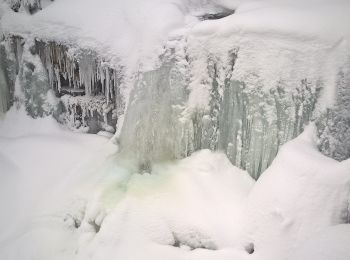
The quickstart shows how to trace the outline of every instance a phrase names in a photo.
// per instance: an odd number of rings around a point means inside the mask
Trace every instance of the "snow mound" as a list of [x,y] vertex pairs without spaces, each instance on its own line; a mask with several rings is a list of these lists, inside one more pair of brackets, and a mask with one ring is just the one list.
[[[9,12],[3,20],[3,28],[6,33],[11,33],[43,39],[72,44],[79,47],[96,50],[103,56],[107,58],[118,56],[129,65],[133,63],[141,57],[144,63],[149,59],[155,59],[162,52],[162,48],[172,30],[184,27],[189,24],[195,23],[197,18],[188,16],[190,12],[209,5],[209,1],[174,0],[153,0],[149,1],[135,0],[131,1],[111,0],[96,1],[92,0],[60,0],[55,2],[31,16],[24,13],[17,13]],[[217,6],[214,1],[210,6]]]
[[20,230],[33,221],[33,217],[43,201],[46,199],[46,194],[50,193],[58,184],[65,181],[69,176],[69,172],[87,159],[92,152],[108,142],[108,139],[95,135],[90,135],[76,134],[64,129],[52,118],[33,119],[28,116],[23,109],[12,108],[0,121],[0,202],[1,208],[0,221],[7,224],[0,227],[0,241],[5,238],[8,233],[11,234],[14,229]]
[[[151,173],[137,173],[137,167],[127,160],[121,161],[113,154],[118,148],[108,143],[105,138],[94,135],[86,135],[71,133],[59,127],[49,118],[34,120],[26,116],[24,112],[12,109],[0,123],[0,143],[1,191],[3,195],[1,201],[3,213],[0,220],[9,224],[2,228],[2,234],[0,238],[0,259],[104,259],[113,256],[125,259],[140,259],[141,255],[149,259],[177,259],[185,257],[192,259],[228,259],[246,254],[233,249],[226,249],[235,239],[236,232],[227,232],[227,229],[238,230],[242,208],[246,197],[255,183],[247,173],[231,165],[225,155],[204,150],[178,162],[166,162],[155,165]],[[9,196],[13,199],[8,203]],[[102,150],[97,148],[103,146]]]
[[[247,173],[231,165],[224,154],[202,150],[185,159],[174,162],[165,162],[154,165],[151,173],[137,173],[138,168],[130,161],[114,155],[118,148],[101,136],[74,134],[54,126],[49,118],[39,120],[29,119],[21,112],[11,110],[0,124],[1,210],[1,221],[8,224],[1,228],[0,247],[0,258],[9,260],[34,259],[131,259],[196,259],[200,260],[219,259],[273,259],[308,259],[312,256],[334,252],[336,259],[342,259],[349,253],[340,245],[346,245],[348,233],[346,224],[326,231],[331,226],[349,222],[350,160],[338,162],[321,155],[317,150],[314,138],[314,127],[310,126],[300,137],[284,145],[272,165],[255,184]],[[23,129],[25,124],[33,127]],[[11,203],[6,199],[11,197]],[[329,243],[330,238],[335,242]]]
[[[15,34],[60,42],[81,48],[92,49],[108,59],[116,56],[122,59],[126,66],[131,67],[141,60],[144,64],[148,63],[153,64],[163,51],[163,47],[168,39],[184,33],[194,27],[196,31],[208,33],[212,31],[216,34],[263,35],[278,35],[282,37],[303,39],[316,38],[320,41],[329,40],[336,42],[347,38],[350,34],[348,25],[350,21],[347,12],[349,5],[348,1],[342,0],[333,1],[329,0],[317,1],[285,1],[281,2],[269,0],[261,1],[242,1],[218,0],[214,1],[198,0],[152,0],[148,1],[136,0],[129,1],[115,0],[60,0],[52,3],[33,15],[22,13],[7,12],[1,22],[3,31],[7,34]],[[217,28],[218,21],[209,21],[199,22],[198,14],[219,12],[224,8],[237,9],[235,14],[223,19],[225,27]]]
[[308,260],[312,259],[323,260],[341,260],[350,259],[350,252],[349,248],[350,238],[350,224],[343,224],[329,227],[323,230],[315,235],[304,243],[296,252],[295,260]]
[[[301,136],[283,146],[273,163],[263,174],[257,182],[249,196],[245,216],[245,227],[243,232],[246,239],[246,244],[250,243],[254,244],[256,259],[265,259],[264,257],[272,259],[283,259],[287,256],[292,256],[295,249],[299,247],[316,233],[330,226],[349,222],[350,174],[350,159],[340,163],[321,154],[317,149],[314,136],[315,130],[313,125],[310,125]],[[321,246],[328,248],[327,243]]]

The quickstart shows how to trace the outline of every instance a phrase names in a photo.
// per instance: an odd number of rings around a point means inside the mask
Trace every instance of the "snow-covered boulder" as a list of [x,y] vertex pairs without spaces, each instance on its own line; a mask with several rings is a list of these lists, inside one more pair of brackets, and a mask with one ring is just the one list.
[[[339,162],[324,156],[317,149],[314,136],[315,132],[314,126],[310,126],[301,136],[283,146],[273,163],[257,182],[248,198],[244,231],[244,245],[253,245],[256,259],[294,259],[289,257],[293,256],[294,250],[299,247],[307,240],[323,229],[330,226],[349,222],[350,176],[350,160]],[[327,244],[319,245],[327,248]],[[310,251],[318,249],[309,248]]]

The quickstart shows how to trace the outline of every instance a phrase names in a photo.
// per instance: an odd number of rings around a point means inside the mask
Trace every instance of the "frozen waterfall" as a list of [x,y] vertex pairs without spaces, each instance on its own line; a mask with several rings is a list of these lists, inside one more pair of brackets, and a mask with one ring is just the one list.
[[[192,62],[190,53],[186,53],[186,49],[173,48],[170,55],[162,57],[162,61],[159,69],[141,74],[138,79],[127,110],[120,140],[121,144],[121,150],[128,152],[138,158],[142,170],[150,170],[150,164],[154,161],[181,158],[189,155],[196,150],[207,149],[224,151],[232,163],[249,172],[255,178],[270,165],[276,155],[280,145],[300,134],[303,130],[304,126],[311,121],[322,86],[320,82],[301,78],[296,86],[289,88],[281,81],[274,87],[267,90],[258,85],[249,85],[249,82],[240,81],[234,78],[236,62],[239,56],[239,50],[229,52],[223,59],[211,56],[203,64],[206,69],[207,80],[202,82],[202,89],[208,88],[208,102],[206,107],[192,107],[189,100],[193,94],[189,86],[195,72]],[[179,43],[175,46],[184,46]]]
[[[70,128],[85,132],[96,133],[100,131],[117,132],[121,156],[135,159],[141,171],[151,171],[154,162],[183,158],[200,149],[206,149],[223,151],[233,164],[247,171],[256,179],[271,164],[281,145],[299,135],[308,123],[316,120],[320,139],[320,150],[331,157],[341,160],[349,157],[349,145],[342,146],[340,141],[349,143],[348,110],[348,94],[349,75],[346,64],[331,71],[334,75],[338,104],[334,108],[324,109],[320,101],[332,83],[325,80],[322,65],[329,57],[324,48],[304,49],[307,44],[299,45],[292,40],[282,43],[294,47],[280,57],[274,53],[280,47],[268,42],[263,45],[259,42],[247,46],[227,44],[218,49],[214,48],[219,42],[204,37],[184,36],[174,38],[167,43],[156,67],[127,74],[127,69],[120,64],[113,64],[99,57],[96,52],[57,43],[11,36],[3,39],[1,54],[3,58],[0,70],[2,110],[6,110],[10,102],[22,102],[33,117],[51,114]],[[233,37],[229,42],[236,43]],[[262,48],[261,56],[252,54],[260,53]]]

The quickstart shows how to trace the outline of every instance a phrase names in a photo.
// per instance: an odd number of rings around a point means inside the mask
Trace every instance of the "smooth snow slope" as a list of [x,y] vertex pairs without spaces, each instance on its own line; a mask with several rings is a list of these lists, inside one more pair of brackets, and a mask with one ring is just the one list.
[[0,227],[0,240],[2,240],[9,230],[10,234],[14,229],[22,231],[22,227],[25,227],[33,221],[33,215],[37,209],[40,209],[40,203],[46,199],[46,194],[50,193],[58,184],[63,182],[70,177],[70,172],[81,163],[88,159],[90,154],[101,146],[107,143],[108,139],[95,135],[76,134],[61,128],[53,118],[47,118],[35,120],[26,115],[22,109],[18,111],[14,107],[1,119],[0,128],[0,200],[1,208],[0,221],[7,224]]
[[[311,125],[296,139],[289,142],[282,147],[271,166],[265,171],[252,190],[248,197],[247,208],[244,214],[245,222],[243,234],[248,242],[254,243],[256,251],[254,259],[271,259],[272,254],[274,259],[295,259],[293,255],[301,249],[305,250],[304,244],[323,230],[331,226],[349,222],[350,176],[350,159],[340,163],[323,155],[317,149],[314,125]],[[308,248],[310,256],[319,250],[317,246],[324,247],[326,252],[333,244],[322,243],[319,245]],[[320,259],[315,256],[308,259]]]
[[[214,259],[230,257],[245,254],[234,250],[222,250],[214,253],[213,249],[224,249],[232,244],[235,233],[225,233],[228,228],[235,230],[238,226],[242,204],[254,182],[248,174],[232,166],[225,155],[203,151],[179,162],[170,162],[155,166],[152,175],[135,173],[136,168],[127,161],[117,161],[115,154],[117,147],[108,143],[106,139],[95,135],[84,135],[71,133],[61,129],[55,122],[48,118],[36,120],[25,116],[23,111],[12,109],[0,123],[1,183],[2,198],[1,203],[2,221],[8,224],[1,229],[0,248],[0,259],[105,259],[141,259],[147,252],[146,259],[158,258],[176,259],[189,257],[191,259]],[[210,249],[191,252],[189,247],[205,247]],[[180,241],[181,249],[172,247],[172,245]]]

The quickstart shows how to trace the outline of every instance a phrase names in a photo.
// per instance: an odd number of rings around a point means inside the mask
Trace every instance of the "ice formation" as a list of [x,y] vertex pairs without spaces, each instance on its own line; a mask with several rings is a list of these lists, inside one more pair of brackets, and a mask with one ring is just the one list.
[[350,30],[349,1],[345,0],[272,0],[146,0],[27,0],[7,0],[0,3],[0,211],[0,258],[5,260],[40,259],[139,259],[244,260],[346,259],[349,254],[350,138]]
[[122,78],[121,68],[112,68],[105,62],[97,57],[96,53],[86,50],[80,50],[70,55],[68,48],[54,43],[36,42],[35,47],[46,69],[51,88],[56,91],[57,95],[62,97],[65,113],[65,121],[74,128],[79,128],[82,126],[90,132],[97,133],[100,129],[115,133],[115,127],[117,120],[117,115],[123,114],[124,105],[124,101],[120,93]]
[[25,104],[28,112],[34,117],[52,114],[60,121],[73,128],[88,132],[96,133],[100,130],[115,132],[118,110],[123,111],[124,104],[118,88],[121,84],[121,73],[115,69],[110,68],[102,60],[98,60],[95,54],[88,51],[80,50],[74,56],[70,56],[68,49],[62,45],[10,36],[4,40],[3,63],[7,62],[5,74],[8,78],[4,91],[14,90],[10,99],[7,93],[5,102],[17,100]]
[[17,12],[21,10],[23,10],[31,14],[32,14],[41,9],[42,7],[41,0],[4,0],[10,5],[11,9]]
[[[126,62],[125,57],[118,58],[118,50],[110,58],[98,48],[85,48],[63,36],[62,41],[44,32],[41,37],[37,29],[34,36],[15,26],[11,16],[5,19],[2,59],[2,80],[8,83],[2,85],[2,109],[17,100],[26,104],[28,112],[34,116],[52,114],[60,121],[72,128],[96,134],[100,130],[116,133],[121,153],[137,160],[142,171],[150,171],[153,162],[182,158],[200,149],[220,150],[226,154],[232,163],[247,171],[256,179],[269,166],[276,155],[280,146],[300,134],[309,122],[316,121],[320,138],[319,148],[325,154],[341,161],[349,157],[348,92],[349,79],[346,59],[349,55],[346,42],[306,36],[303,30],[286,35],[282,32],[272,31],[262,36],[248,25],[243,32],[230,25],[236,14],[233,9],[208,7],[191,13],[189,4],[182,12],[187,14],[189,23],[181,30],[175,30],[152,59],[141,55],[136,63],[133,56]],[[41,26],[39,12],[37,16],[36,26]],[[21,14],[20,19],[28,17]]]
[[[4,113],[8,110],[9,106],[9,101],[10,99],[9,94],[10,96],[9,89],[7,80],[6,65],[3,59],[0,62],[0,114]],[[1,52],[0,56],[3,57],[5,56],[3,46],[0,46],[0,52]]]
[[[136,86],[131,96],[120,138],[121,150],[133,151],[142,166],[146,165],[147,171],[152,161],[181,158],[201,149],[207,149],[224,151],[232,163],[248,171],[255,179],[270,165],[281,145],[299,135],[308,123],[318,118],[318,115],[323,113],[323,105],[320,100],[330,87],[325,87],[325,79],[322,69],[311,65],[320,63],[328,57],[323,47],[304,50],[307,44],[290,49],[285,56],[274,56],[274,39],[262,46],[260,42],[243,47],[230,45],[215,52],[215,48],[209,48],[207,52],[206,47],[221,41],[216,39],[213,44],[204,37],[200,39],[194,36],[169,42],[169,50],[162,58],[158,69],[141,74],[136,80]],[[256,53],[265,48],[270,71],[266,71],[259,57],[251,57],[251,52]],[[283,61],[283,67],[277,67],[272,64]],[[293,40],[287,40],[288,46],[296,44]],[[297,60],[289,59],[288,55],[293,55]]]
[[[7,111],[10,105],[10,91],[9,84],[8,79],[9,81],[9,77],[8,72],[9,74],[8,68],[5,57],[6,56],[6,52],[4,44],[0,44],[0,58],[1,56],[0,65],[0,115],[1,115]],[[3,8],[0,4],[0,20],[3,13]],[[1,27],[0,28],[0,38],[2,42],[3,35]]]
[[336,100],[334,107],[326,110],[317,120],[318,130],[318,134],[320,138],[319,149],[325,154],[340,161],[350,158],[350,89],[349,85],[350,83],[350,70],[349,72],[350,65],[349,60],[339,71],[336,78],[337,82]]
[[[183,36],[169,42],[161,58],[157,69],[139,73],[133,79],[134,87],[129,96],[123,95],[122,82],[125,76],[121,67],[113,69],[109,64],[98,59],[97,54],[87,50],[79,50],[72,53],[67,46],[49,42],[25,40],[19,37],[9,37],[4,41],[8,51],[7,56],[19,77],[11,79],[15,84],[22,86],[22,94],[13,98],[18,98],[22,95],[30,113],[35,116],[51,113],[71,128],[87,132],[96,133],[101,130],[115,132],[118,117],[124,117],[119,136],[122,152],[136,157],[142,170],[150,171],[152,162],[186,157],[195,151],[202,149],[220,150],[225,152],[232,163],[250,172],[255,179],[269,166],[276,155],[280,145],[300,134],[305,125],[316,118],[314,114],[324,86],[323,73],[293,71],[279,75],[272,79],[264,75],[265,71],[253,70],[244,67],[249,65],[244,60],[249,57],[245,49],[231,46],[225,50],[208,53],[201,49],[197,39],[192,39]],[[344,160],[348,155],[347,146],[335,149],[336,144],[328,144],[332,126],[327,127],[319,120],[320,132],[324,138],[320,147],[325,153],[337,158],[339,152]],[[308,55],[316,63],[324,58],[318,48],[312,53],[307,53],[296,50],[289,52],[296,56]],[[343,72],[339,72],[338,88],[341,93],[347,90],[347,80]],[[306,67],[305,58],[298,64],[291,60],[285,60],[284,68],[291,66]],[[54,90],[60,101],[54,106],[47,96]],[[343,106],[343,121],[346,120],[348,108]],[[277,57],[271,62],[277,62],[285,57]],[[329,113],[326,118],[333,120]],[[344,93],[338,98],[347,97]],[[341,105],[348,102],[339,101]],[[315,54],[320,55],[316,60]]]
[[272,165],[256,182],[244,171],[232,165],[225,154],[206,150],[199,151],[186,158],[175,162],[155,163],[152,174],[135,174],[137,169],[127,161],[114,160],[117,146],[100,136],[73,133],[61,128],[51,117],[34,119],[26,115],[24,111],[11,108],[0,125],[0,164],[1,168],[0,197],[2,208],[1,221],[7,224],[0,227],[0,258],[9,260],[36,259],[40,260],[53,259],[131,259],[173,260],[184,259],[194,260],[301,259],[347,259],[349,238],[349,224],[350,160],[338,162],[321,154],[316,148],[315,128],[311,127],[299,137],[283,146]]

